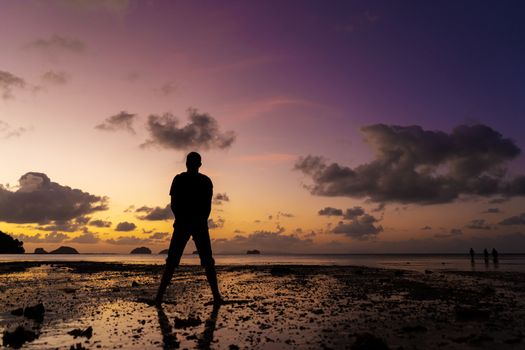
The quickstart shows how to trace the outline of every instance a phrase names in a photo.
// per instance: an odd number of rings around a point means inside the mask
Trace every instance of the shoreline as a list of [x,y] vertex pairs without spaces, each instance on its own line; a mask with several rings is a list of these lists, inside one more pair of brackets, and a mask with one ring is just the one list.
[[[357,343],[380,341],[390,348],[459,349],[472,346],[483,349],[522,349],[525,342],[525,273],[506,272],[438,271],[419,272],[406,270],[373,268],[364,266],[284,265],[217,266],[220,287],[225,298],[231,302],[217,309],[205,304],[212,299],[202,268],[197,265],[182,265],[176,272],[161,310],[142,302],[154,297],[163,265],[92,262],[53,261],[49,262],[32,262],[0,263],[0,334],[14,331],[19,325],[39,336],[23,346],[38,349],[58,348],[66,349],[79,343],[84,348],[113,348],[121,345],[125,348],[150,349],[165,348],[268,349],[292,348],[311,349],[349,349]],[[46,309],[42,322],[10,314],[14,310],[31,306],[41,302]],[[75,330],[86,331],[90,326],[93,332],[91,337],[67,334]]]

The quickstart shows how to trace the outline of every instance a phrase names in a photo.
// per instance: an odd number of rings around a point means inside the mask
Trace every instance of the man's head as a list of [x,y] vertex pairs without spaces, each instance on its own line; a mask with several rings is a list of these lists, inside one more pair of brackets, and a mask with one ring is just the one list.
[[199,153],[195,152],[191,152],[187,155],[186,160],[187,171],[193,171],[197,172],[201,165],[202,165],[201,161],[201,157]]

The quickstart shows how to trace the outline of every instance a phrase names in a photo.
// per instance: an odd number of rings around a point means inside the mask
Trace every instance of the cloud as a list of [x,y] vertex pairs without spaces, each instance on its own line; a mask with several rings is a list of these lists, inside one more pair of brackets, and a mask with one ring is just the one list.
[[499,213],[501,212],[499,208],[488,208],[487,210],[482,213]]
[[77,54],[86,52],[86,47],[85,43],[78,39],[70,37],[57,35],[53,35],[47,39],[39,38],[31,42],[25,46],[26,49],[38,51],[50,54],[69,53],[73,53]]
[[475,220],[471,220],[469,224],[466,225],[466,227],[470,229],[485,230],[490,230],[491,228],[491,226],[487,224],[485,220],[483,219],[473,219]]
[[209,219],[208,220],[208,228],[211,229],[221,228],[224,226],[225,220],[221,218],[219,218],[216,220],[215,220],[211,218]]
[[174,217],[170,206],[168,203],[164,208],[158,207],[153,208],[145,206],[139,208],[134,211],[137,212],[143,212],[147,214],[139,217],[139,219],[144,220],[156,221],[165,220],[172,220]]
[[27,85],[24,79],[13,74],[9,72],[0,70],[0,93],[2,93],[2,99],[8,99],[13,98],[13,89],[24,89]]
[[130,223],[130,222],[125,221],[123,222],[118,223],[115,230],[117,231],[126,232],[135,230],[137,227],[134,223]]
[[434,237],[439,238],[450,238],[454,237],[461,236],[463,233],[461,229],[453,228],[447,233],[439,233],[434,235]]
[[93,220],[89,221],[89,225],[92,226],[102,228],[106,228],[111,227],[112,223],[111,221],[107,221],[96,219],[98,220]]
[[87,231],[85,231],[80,235],[69,240],[67,241],[72,243],[89,244],[94,244],[100,242],[100,239],[97,234]]
[[107,197],[96,196],[78,189],[73,189],[67,186],[63,186],[55,182],[52,182],[46,174],[35,172],[28,172],[19,179],[19,188],[14,192],[7,189],[0,185],[0,221],[15,223],[36,223],[45,224],[53,222],[59,223],[79,218],[91,213],[98,211],[107,210]]
[[351,220],[355,219],[356,218],[365,214],[365,212],[363,208],[359,206],[356,206],[352,208],[348,208],[344,214],[344,219]]
[[288,235],[281,232],[257,231],[247,236],[238,235],[228,239],[217,239],[213,240],[214,251],[222,253],[244,253],[248,250],[257,249],[264,253],[284,253],[305,251],[311,249],[314,245],[312,239],[301,239],[298,235]]
[[171,235],[167,232],[153,232],[155,233],[151,234],[150,239],[155,240],[164,240],[170,236]]
[[335,208],[331,207],[326,207],[318,211],[318,215],[323,216],[341,216],[343,215],[343,211],[340,209]]
[[214,196],[213,200],[213,204],[217,205],[221,205],[224,202],[229,202],[230,200],[229,196],[225,193],[218,193]]
[[78,230],[86,224],[89,220],[89,218],[84,216],[79,216],[74,219],[68,220],[56,220],[49,224],[40,226],[38,228],[39,230],[52,231],[58,231],[73,232]]
[[28,131],[28,129],[24,127],[13,127],[9,124],[8,123],[1,120],[0,121],[0,134],[4,139],[8,139],[14,137],[19,137],[27,131]]
[[166,82],[168,83],[163,84],[158,90],[162,95],[167,96],[171,95],[177,91],[178,89],[177,85],[175,83],[171,82]]
[[506,218],[500,222],[498,223],[501,225],[525,225],[525,213],[522,213],[519,215]]
[[51,70],[46,72],[41,76],[42,81],[47,84],[54,85],[64,85],[69,82],[70,78],[69,74],[63,71],[55,71]]
[[295,216],[291,213],[285,212],[278,212],[277,216],[277,220],[278,220],[282,217],[287,218],[292,218]]
[[96,125],[95,128],[96,129],[104,131],[111,131],[124,130],[134,134],[136,133],[133,127],[133,124],[137,116],[136,114],[129,113],[125,111],[122,111],[117,114],[109,117],[105,119],[103,123]]
[[427,225],[423,227],[422,226],[421,230],[432,230],[432,227],[431,227]]
[[452,202],[462,195],[492,196],[496,195],[515,196],[525,195],[525,176],[521,175],[514,178],[507,178],[505,163],[517,157],[521,151],[512,140],[503,137],[500,133],[485,125],[460,125],[449,134],[444,132],[424,130],[419,126],[398,126],[377,124],[361,128],[365,140],[375,151],[375,160],[352,168],[334,163],[328,164],[324,158],[310,155],[300,158],[295,165],[295,169],[300,171],[312,179],[313,183],[305,187],[314,195],[323,196],[343,196],[361,198],[365,197],[374,202],[393,202],[427,204]]
[[56,232],[52,232],[44,235],[37,233],[36,235],[30,236],[24,234],[14,235],[13,236],[18,239],[26,243],[60,243],[65,241],[69,237],[65,234]]
[[342,234],[353,239],[362,240],[367,240],[374,237],[378,234],[383,231],[383,227],[374,225],[378,220],[374,217],[368,214],[364,214],[355,217],[349,222],[339,222],[334,228],[331,232],[338,234]]
[[230,147],[235,139],[234,131],[220,132],[217,120],[204,113],[200,113],[195,109],[189,109],[188,111],[190,122],[180,128],[178,119],[171,114],[167,113],[161,116],[155,115],[148,116],[147,126],[151,138],[141,145],[140,147],[157,146],[169,149],[183,150],[194,149],[208,150],[209,149],[225,149]]

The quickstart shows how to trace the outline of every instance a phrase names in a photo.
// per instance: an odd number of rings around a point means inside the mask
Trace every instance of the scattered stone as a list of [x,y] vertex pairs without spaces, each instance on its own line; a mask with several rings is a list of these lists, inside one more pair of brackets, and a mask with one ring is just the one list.
[[32,306],[26,307],[24,310],[24,316],[30,319],[32,319],[38,322],[42,322],[44,317],[45,309],[43,304],[39,302],[39,304]]
[[382,339],[375,336],[370,333],[364,332],[366,333],[360,333],[356,335],[356,339],[354,343],[351,347],[352,350],[389,350],[389,348],[386,344]]
[[414,333],[423,332],[427,332],[427,328],[423,326],[419,325],[415,325],[417,326],[406,326],[401,329],[402,332],[405,333]]
[[240,349],[239,346],[238,346],[234,344],[230,344],[228,348],[230,350],[238,350]]
[[88,339],[90,339],[91,338],[93,334],[93,329],[91,325],[84,330],[80,329],[75,329],[73,330],[68,332],[68,334],[73,336],[74,338],[81,337],[85,337]]
[[175,321],[174,326],[177,329],[185,328],[190,327],[194,327],[199,325],[203,323],[202,322],[201,320],[198,316],[196,317],[190,316],[186,319],[175,317]]
[[5,331],[3,337],[3,345],[7,347],[20,348],[24,343],[33,341],[38,338],[38,334],[30,330],[26,330],[23,326],[18,326],[14,332]]
[[272,267],[270,271],[270,274],[274,276],[282,276],[290,274],[293,272],[290,268],[282,266],[274,266],[276,267]]
[[433,274],[433,271],[429,270],[425,270],[425,272],[424,270],[425,274]]
[[490,315],[490,311],[483,309],[478,309],[474,307],[468,306],[461,306],[456,308],[455,312],[456,314],[456,319],[459,321],[481,321],[489,319]]
[[24,312],[24,309],[23,308],[20,308],[16,309],[12,311],[11,312],[12,315],[17,316],[22,316]]
[[74,345],[72,345],[70,346],[70,350],[87,350],[87,348],[86,348],[80,343],[76,343],[75,347]]
[[132,282],[132,287],[138,287],[139,285],[139,283],[135,281]]

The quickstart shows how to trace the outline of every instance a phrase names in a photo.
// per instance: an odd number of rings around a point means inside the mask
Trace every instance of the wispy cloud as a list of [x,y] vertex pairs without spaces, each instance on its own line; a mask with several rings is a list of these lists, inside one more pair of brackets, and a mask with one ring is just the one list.
[[133,134],[136,133],[133,127],[133,124],[137,117],[137,114],[129,113],[125,111],[122,111],[114,115],[106,118],[103,123],[96,125],[95,128],[96,129],[104,131],[115,131],[122,130],[127,131]]

